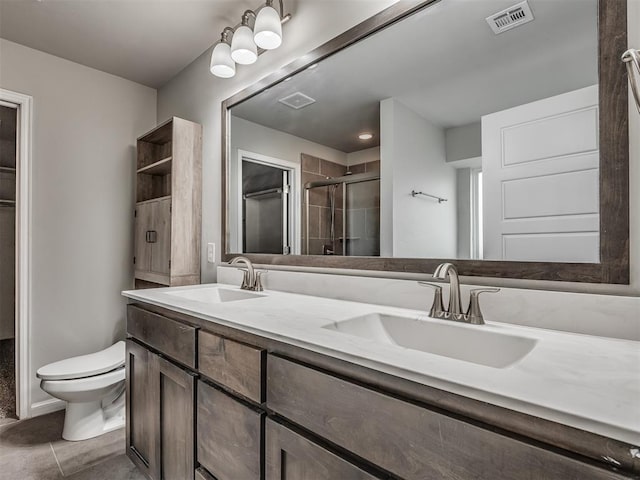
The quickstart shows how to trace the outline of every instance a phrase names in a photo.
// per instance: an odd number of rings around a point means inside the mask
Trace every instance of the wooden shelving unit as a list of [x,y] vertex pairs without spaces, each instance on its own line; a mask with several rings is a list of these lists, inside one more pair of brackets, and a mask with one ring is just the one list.
[[147,287],[151,284],[176,286],[181,285],[198,284],[200,280],[201,179],[202,127],[198,124],[175,117],[137,139],[135,234],[135,254],[134,259],[136,284]]

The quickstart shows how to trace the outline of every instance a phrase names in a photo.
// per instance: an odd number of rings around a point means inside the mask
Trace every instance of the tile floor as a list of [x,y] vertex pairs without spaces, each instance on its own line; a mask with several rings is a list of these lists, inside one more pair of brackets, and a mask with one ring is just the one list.
[[144,480],[145,478],[125,455],[125,430],[121,429],[95,438],[80,442],[68,442],[61,438],[64,412],[61,411],[31,419],[0,425],[0,480]]

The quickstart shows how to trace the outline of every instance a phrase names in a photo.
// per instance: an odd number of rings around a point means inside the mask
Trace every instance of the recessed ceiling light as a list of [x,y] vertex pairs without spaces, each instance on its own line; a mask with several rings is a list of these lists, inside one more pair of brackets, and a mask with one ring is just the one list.
[[369,140],[373,138],[373,134],[369,133],[362,133],[358,135],[358,138],[362,140]]

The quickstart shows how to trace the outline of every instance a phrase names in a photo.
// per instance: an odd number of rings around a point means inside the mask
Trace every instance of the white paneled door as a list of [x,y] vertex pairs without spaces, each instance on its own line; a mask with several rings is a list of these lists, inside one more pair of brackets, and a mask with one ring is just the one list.
[[598,138],[598,86],[594,85],[482,117],[482,154],[484,217],[484,259],[518,261],[599,262],[599,161]]

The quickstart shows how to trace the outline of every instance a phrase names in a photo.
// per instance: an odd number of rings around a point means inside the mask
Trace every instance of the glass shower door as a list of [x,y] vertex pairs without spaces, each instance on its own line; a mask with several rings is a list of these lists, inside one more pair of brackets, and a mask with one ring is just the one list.
[[359,182],[346,184],[345,209],[345,235],[340,239],[345,243],[346,256],[380,256],[380,179]]

